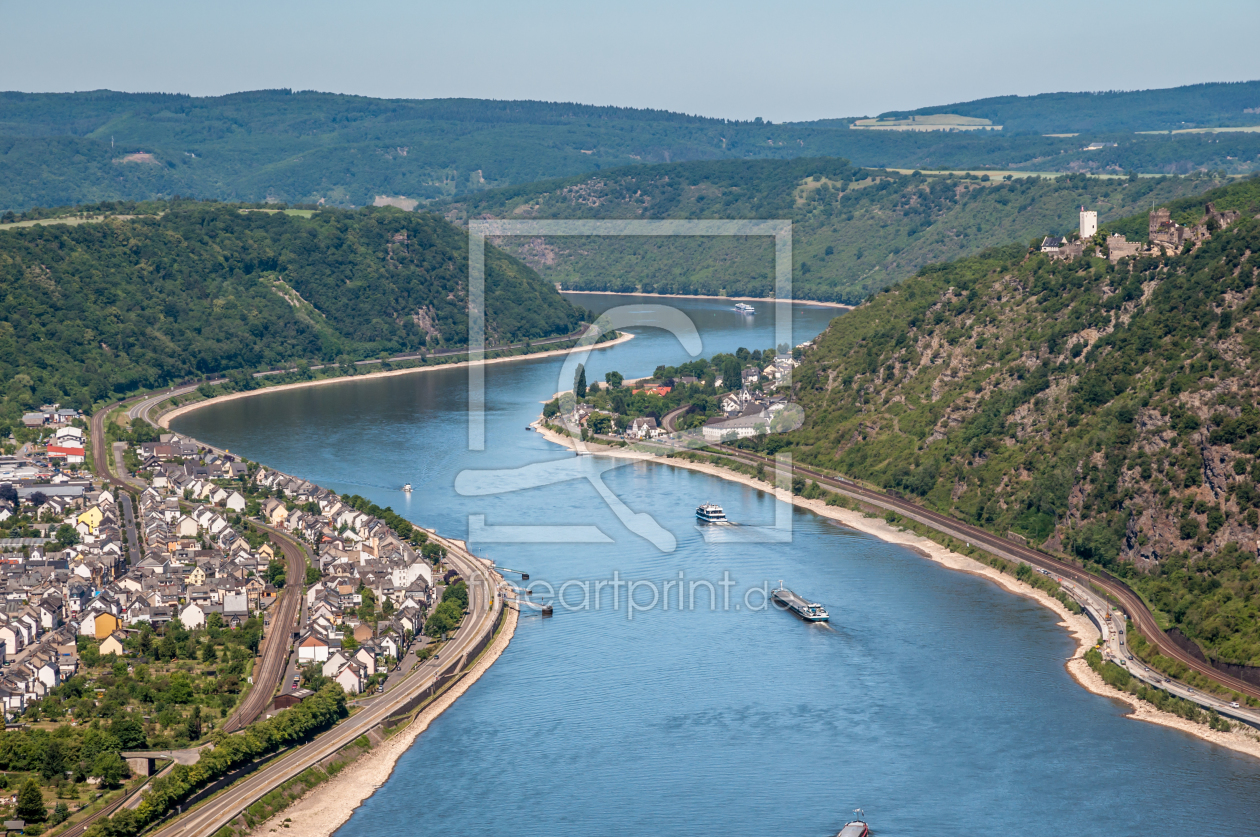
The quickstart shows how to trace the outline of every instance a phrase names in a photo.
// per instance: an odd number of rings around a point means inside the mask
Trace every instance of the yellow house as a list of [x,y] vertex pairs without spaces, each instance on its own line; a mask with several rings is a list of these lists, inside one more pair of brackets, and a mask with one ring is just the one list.
[[269,542],[262,545],[258,550],[258,554],[265,557],[269,560],[274,558],[275,556],[274,550]]
[[95,532],[103,520],[103,514],[98,506],[93,506],[77,516],[76,521],[87,525],[91,531]]
[[108,613],[102,613],[95,616],[94,627],[95,639],[102,640],[108,637],[113,633],[121,629],[122,624],[118,617]]
[[205,584],[207,578],[204,569],[200,566],[196,566],[186,577],[187,584],[195,586],[200,586]]
[[121,657],[125,655],[125,649],[123,643],[125,636],[121,631],[116,631],[105,638],[101,643],[98,651],[102,655],[112,654]]

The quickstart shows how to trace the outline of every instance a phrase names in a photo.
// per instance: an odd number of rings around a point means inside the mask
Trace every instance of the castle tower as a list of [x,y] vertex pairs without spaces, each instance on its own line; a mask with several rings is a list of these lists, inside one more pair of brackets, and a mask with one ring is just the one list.
[[1097,211],[1092,211],[1086,210],[1083,206],[1080,207],[1079,222],[1079,234],[1082,241],[1092,238],[1098,231],[1098,216]]

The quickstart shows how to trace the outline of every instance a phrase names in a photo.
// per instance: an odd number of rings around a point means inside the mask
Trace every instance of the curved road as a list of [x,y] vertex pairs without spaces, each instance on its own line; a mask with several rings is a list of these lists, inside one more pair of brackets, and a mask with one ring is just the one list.
[[486,564],[448,541],[434,538],[448,550],[448,560],[469,583],[469,613],[454,637],[440,651],[440,659],[430,658],[397,686],[374,700],[349,719],[233,785],[189,813],[153,833],[153,837],[208,837],[230,822],[245,809],[276,787],[299,774],[371,730],[444,673],[463,670],[471,660],[470,650],[494,625],[503,606],[502,598],[496,594],[497,582]]
[[[498,582],[487,564],[444,538],[433,536],[447,551],[449,563],[469,582],[469,615],[437,658],[430,658],[390,691],[366,702],[356,715],[264,768],[234,784],[190,812],[155,832],[158,837],[209,837],[274,788],[332,754],[383,721],[444,674],[461,671],[470,661],[468,652],[493,627],[504,604],[496,592]],[[295,627],[301,597],[287,592],[301,589],[300,583],[286,587],[276,613],[252,692],[224,725],[228,732],[241,727],[258,715],[269,703],[285,667],[289,646],[287,639]],[[189,385],[130,400],[129,416],[154,423],[150,415],[155,405],[171,397],[192,391],[196,387]],[[280,544],[289,562],[288,578],[302,579],[306,565],[301,546],[271,527],[264,526]],[[112,405],[93,416],[92,430],[95,461],[103,465],[98,453],[104,450],[104,416],[118,405]],[[75,833],[81,833],[90,822],[117,808],[125,799],[83,823]],[[119,486],[127,485],[102,466],[97,472]]]

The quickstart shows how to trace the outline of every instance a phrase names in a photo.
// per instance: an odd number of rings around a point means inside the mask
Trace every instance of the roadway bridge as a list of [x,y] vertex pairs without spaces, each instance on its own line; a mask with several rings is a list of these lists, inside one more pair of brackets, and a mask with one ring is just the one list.
[[178,750],[123,751],[119,754],[125,759],[133,774],[144,776],[153,775],[156,761],[170,761],[177,764],[192,765],[198,762],[203,749],[212,748],[212,744],[197,748]]

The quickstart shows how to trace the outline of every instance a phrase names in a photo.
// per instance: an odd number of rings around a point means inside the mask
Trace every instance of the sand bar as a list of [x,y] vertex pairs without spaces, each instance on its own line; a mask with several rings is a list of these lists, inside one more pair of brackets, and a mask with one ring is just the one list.
[[[728,296],[706,295],[643,293],[598,291],[575,289],[566,289],[559,292],[563,294],[587,294],[668,298],[687,299],[715,299],[737,301],[759,301],[767,303],[774,303],[780,301],[770,297]],[[800,299],[782,300],[791,303],[840,308],[846,310],[852,310],[855,306],[834,302]]]
[[[218,396],[214,398],[180,406],[161,415],[158,420],[159,426],[169,429],[172,420],[208,405],[225,403],[233,400],[300,388],[344,383],[466,367],[470,365],[469,360],[453,363],[382,371],[309,381],[303,381]],[[485,365],[537,359],[584,351],[605,349],[633,339],[634,335],[628,332],[621,332],[618,337],[604,342],[583,347],[579,346],[568,348],[484,360]]]

